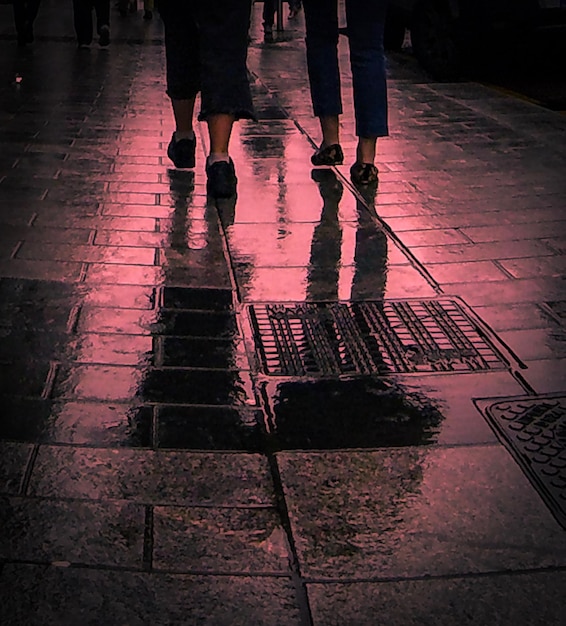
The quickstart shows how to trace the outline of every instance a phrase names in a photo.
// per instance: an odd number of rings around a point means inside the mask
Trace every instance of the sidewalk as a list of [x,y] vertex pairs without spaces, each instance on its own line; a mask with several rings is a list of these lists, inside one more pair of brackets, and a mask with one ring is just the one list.
[[[69,1],[43,0],[32,47],[17,49],[9,5],[0,5],[0,242],[0,522],[0,623],[4,626],[148,625],[273,626],[560,625],[566,610],[566,346],[564,277],[566,238],[566,117],[475,83],[435,84],[401,55],[389,58],[390,137],[379,142],[380,184],[375,197],[352,188],[347,173],[355,152],[350,80],[344,74],[343,165],[335,169],[310,171],[310,153],[320,138],[311,110],[304,56],[302,13],[270,46],[262,43],[260,4],[255,5],[248,64],[259,121],[236,126],[232,151],[239,179],[237,200],[214,203],[205,196],[205,128],[201,127],[195,173],[171,169],[165,151],[174,125],[165,91],[161,21],[112,13],[110,48],[77,51]],[[347,43],[341,40],[341,55],[346,69]]]

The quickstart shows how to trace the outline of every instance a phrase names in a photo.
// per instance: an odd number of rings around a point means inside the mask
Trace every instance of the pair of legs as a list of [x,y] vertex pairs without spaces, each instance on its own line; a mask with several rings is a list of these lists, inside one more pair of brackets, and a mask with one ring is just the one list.
[[213,2],[165,0],[160,0],[159,6],[165,29],[167,93],[171,99],[175,125],[175,132],[168,152],[176,166],[185,159],[175,159],[175,143],[183,141],[194,142],[193,124],[196,95],[201,94],[201,108],[198,118],[207,122],[210,143],[207,170],[210,180],[211,168],[215,163],[228,163],[233,167],[229,155],[229,146],[232,128],[235,121],[242,118],[254,119],[254,115],[246,63],[251,10],[251,0],[217,0]]
[[40,4],[40,0],[13,0],[13,7],[14,21],[17,33],[18,41],[18,45],[24,45],[28,43],[32,43],[34,39],[33,34],[33,24],[38,13]]
[[93,37],[93,18],[92,13],[94,9],[96,17],[96,31],[101,36],[101,45],[107,45],[109,39],[110,5],[110,0],[73,0],[73,15],[75,31],[79,45],[90,45]]
[[[386,0],[346,0],[345,4],[350,55],[350,62],[353,84],[356,131],[358,142],[356,159],[360,163],[373,164],[375,159],[377,139],[388,134],[385,59],[383,45],[383,33],[386,9]],[[320,119],[324,147],[339,143],[339,117],[342,113],[338,43],[339,32],[337,0],[303,0],[305,13],[307,62],[314,114]]]

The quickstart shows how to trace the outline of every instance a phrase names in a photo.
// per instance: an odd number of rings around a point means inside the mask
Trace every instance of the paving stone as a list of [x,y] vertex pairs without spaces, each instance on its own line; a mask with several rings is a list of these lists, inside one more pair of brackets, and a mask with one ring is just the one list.
[[240,450],[252,452],[261,452],[266,450],[267,444],[265,437],[264,417],[260,411],[239,407],[230,407],[163,405],[156,408],[156,437],[158,448],[168,448],[202,450]]
[[0,541],[0,555],[5,561],[60,562],[140,568],[142,564],[145,512],[144,507],[130,503],[102,502],[83,502],[11,497],[0,500],[0,515],[3,531]]
[[273,505],[273,487],[266,457],[256,454],[200,452],[100,449],[58,446],[41,446],[30,478],[29,495],[56,498],[120,499],[155,504],[235,506]]
[[104,246],[81,246],[76,244],[70,245],[57,245],[44,243],[40,248],[24,243],[15,256],[24,259],[64,260],[88,263],[97,263],[143,265],[153,265],[155,256],[154,250],[142,247],[125,247],[127,248]]
[[[51,407],[51,402],[43,398],[27,398],[8,394],[0,396],[2,404],[2,420],[0,424],[0,436],[3,440],[36,443],[42,441],[49,430]],[[9,393],[14,389],[8,389]]]
[[153,515],[154,532],[153,549],[153,566],[156,571],[161,570],[171,572],[260,573],[290,573],[290,551],[285,532],[274,509],[226,509],[166,507],[155,507]]
[[116,333],[130,335],[150,336],[152,326],[155,322],[158,312],[141,310],[136,308],[117,308],[98,306],[84,306],[80,308],[80,313],[76,325],[76,331],[80,333],[88,333],[92,332],[107,333]]
[[3,441],[0,445],[0,490],[2,494],[11,495],[17,495],[23,485],[23,481],[26,469],[29,462],[32,449],[31,445],[20,443]]
[[[148,406],[137,406],[130,402],[119,404],[92,402],[61,401],[49,404],[50,416],[43,420],[44,429],[30,440],[43,443],[56,443],[108,447],[151,447],[152,437],[153,408]],[[24,431],[19,438],[30,436]]]
[[411,448],[373,452],[279,453],[278,458],[301,572],[307,579],[380,579],[482,573],[563,566],[566,561],[566,538],[562,530],[506,451],[497,446],[476,446],[461,448]]
[[386,623],[392,626],[415,626],[426,623],[448,626],[455,624],[521,623],[539,626],[559,626],[563,620],[563,602],[561,590],[566,582],[564,572],[541,572],[504,575],[489,578],[479,577],[437,579],[372,583],[314,584],[307,585],[314,626],[373,626],[377,623]]
[[6,599],[0,606],[0,615],[3,623],[42,626],[46,623],[55,623],[61,626],[74,626],[79,622],[89,626],[97,626],[102,620],[106,623],[126,623],[132,626],[186,624],[212,624],[219,626],[303,626],[291,580],[284,577],[248,577],[180,575],[174,576],[115,571],[24,565],[6,565],[0,575]]

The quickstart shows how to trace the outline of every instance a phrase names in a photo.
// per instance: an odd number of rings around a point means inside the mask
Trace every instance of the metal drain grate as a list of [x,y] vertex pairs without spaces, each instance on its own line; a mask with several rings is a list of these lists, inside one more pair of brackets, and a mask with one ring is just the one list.
[[437,372],[459,372],[504,369],[507,365],[479,327],[458,302],[450,300],[403,301],[332,302],[252,305],[249,310],[257,348],[263,371],[266,375],[324,377],[342,375]]
[[[483,411],[488,421],[517,461],[547,504],[561,525],[566,528],[566,396],[547,395],[543,396],[503,398],[485,407]],[[484,400],[477,404],[491,402]]]

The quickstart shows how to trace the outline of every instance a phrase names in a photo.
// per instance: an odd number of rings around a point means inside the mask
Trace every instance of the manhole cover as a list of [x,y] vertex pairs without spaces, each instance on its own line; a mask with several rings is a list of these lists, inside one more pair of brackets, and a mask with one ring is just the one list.
[[256,304],[249,307],[257,351],[264,374],[277,376],[310,377],[398,373],[459,372],[504,369],[507,365],[479,327],[458,302],[447,300],[403,301],[330,302],[274,304]]
[[[566,396],[544,395],[545,396],[503,398],[484,407],[483,411],[492,427],[512,454],[543,498],[561,525],[566,528]],[[492,401],[483,399],[482,403]]]

